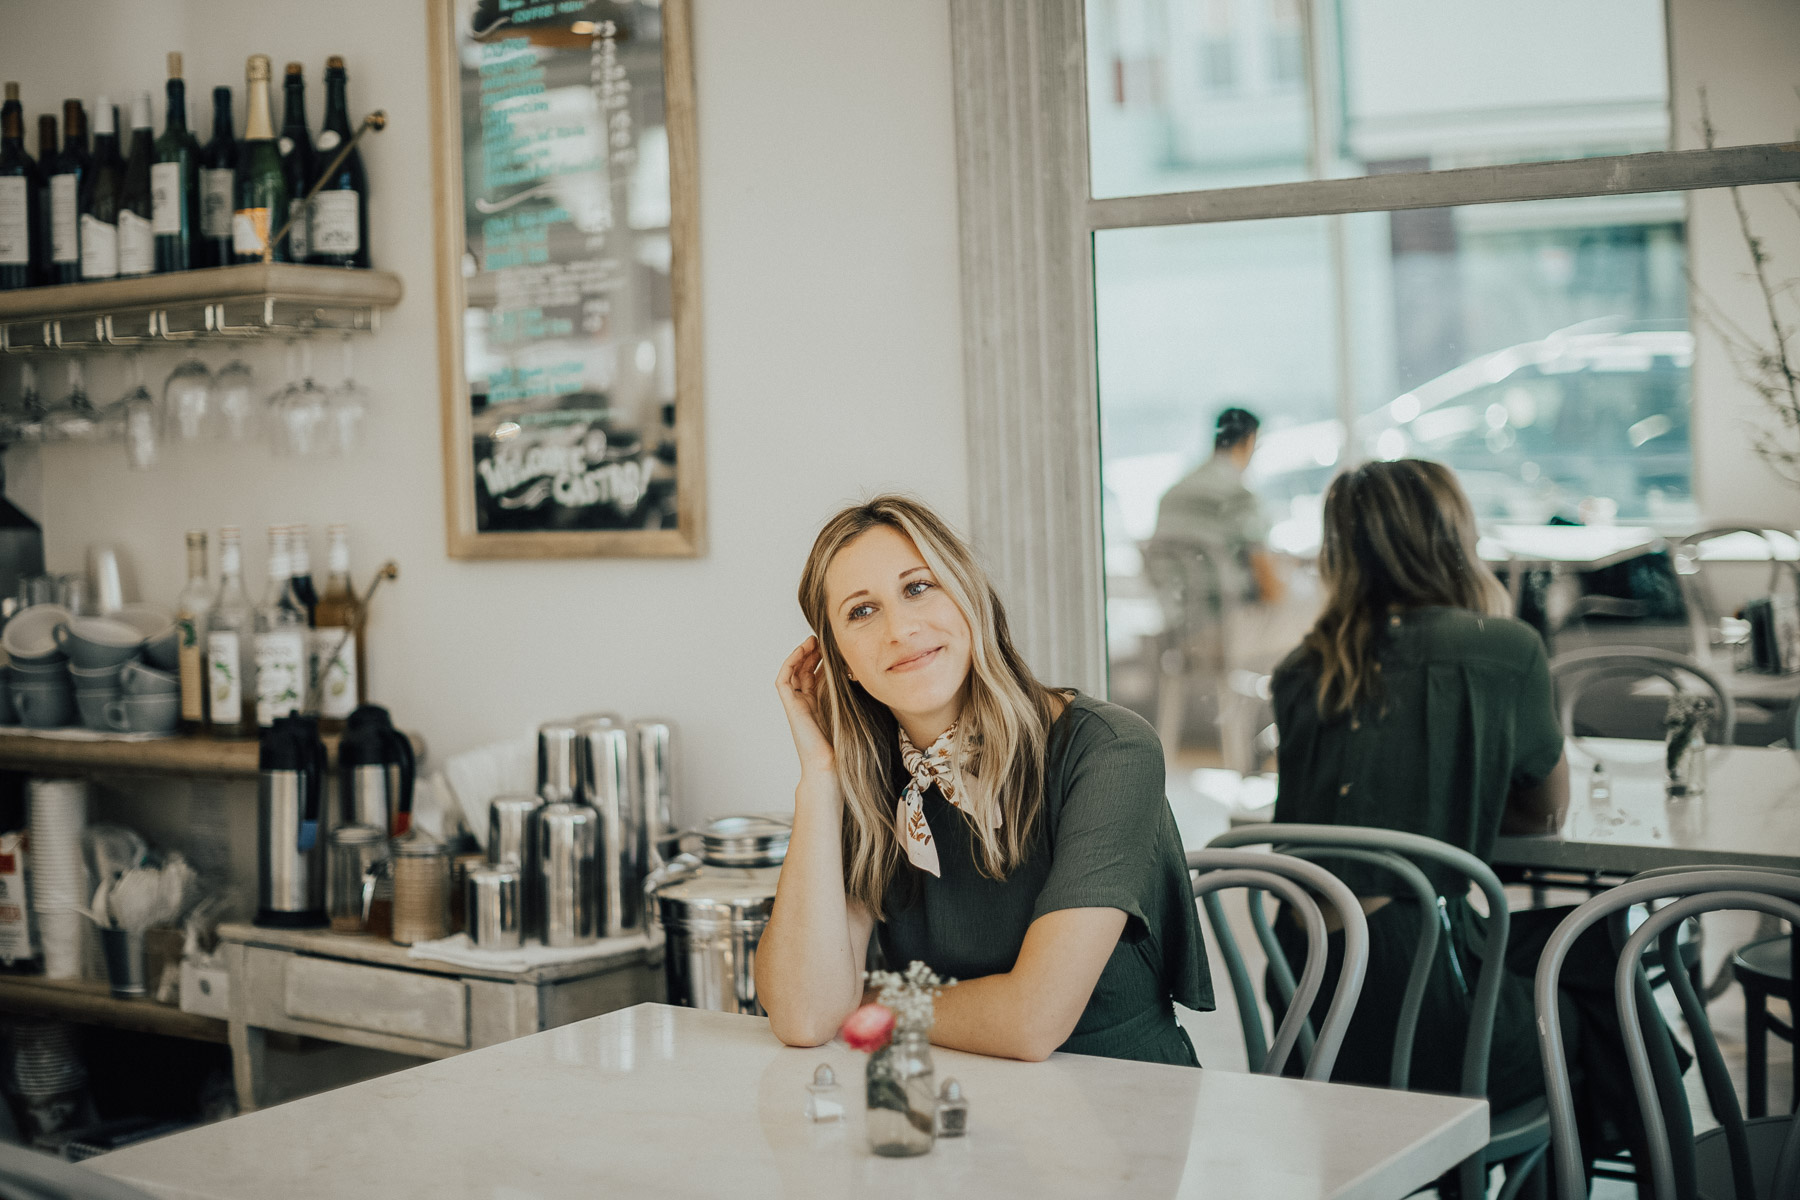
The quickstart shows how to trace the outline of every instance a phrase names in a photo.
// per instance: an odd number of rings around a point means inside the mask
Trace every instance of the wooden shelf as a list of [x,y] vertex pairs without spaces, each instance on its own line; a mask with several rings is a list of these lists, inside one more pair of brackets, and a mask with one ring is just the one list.
[[[87,773],[93,772],[148,773],[208,777],[252,778],[257,774],[259,745],[256,739],[226,741],[197,736],[133,742],[61,740],[15,735],[0,735],[0,769],[38,772]],[[334,734],[323,739],[335,762],[337,739]]]
[[31,321],[126,310],[190,306],[271,296],[286,301],[344,306],[395,307],[404,293],[400,277],[390,272],[274,263],[254,264],[33,288],[0,293],[0,321]]
[[122,999],[112,996],[108,984],[83,980],[53,980],[38,976],[0,975],[0,1012],[52,1018],[133,1031],[221,1044],[227,1043],[227,1024],[223,1020],[191,1013],[147,999]]

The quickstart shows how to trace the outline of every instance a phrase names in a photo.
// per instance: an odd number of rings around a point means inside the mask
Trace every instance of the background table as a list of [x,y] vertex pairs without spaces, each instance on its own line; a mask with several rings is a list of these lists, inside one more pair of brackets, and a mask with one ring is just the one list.
[[[863,1056],[841,1047],[781,1048],[763,1019],[646,1004],[92,1159],[88,1165],[166,1197],[432,1196],[436,1200],[498,1196],[831,1197],[859,1196],[1129,1197],[1391,1200],[1440,1175],[1486,1142],[1489,1114],[1484,1100],[1387,1091],[1062,1054],[1034,1065],[934,1049],[937,1077],[957,1077],[971,1101],[970,1133],[918,1159],[879,1159],[869,1155],[861,1126]],[[849,1116],[840,1124],[814,1126],[803,1117],[806,1084],[821,1061],[831,1063],[843,1085]]]

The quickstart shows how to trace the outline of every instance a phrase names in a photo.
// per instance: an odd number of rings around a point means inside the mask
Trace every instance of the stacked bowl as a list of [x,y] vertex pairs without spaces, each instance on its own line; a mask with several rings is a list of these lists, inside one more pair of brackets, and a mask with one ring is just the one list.
[[103,617],[76,617],[58,605],[35,605],[20,611],[8,622],[0,641],[7,654],[5,698],[0,716],[32,728],[54,728],[77,723],[99,731],[167,733],[175,729],[179,719],[176,630],[169,614],[150,605],[129,605]]
[[84,911],[90,900],[82,843],[86,822],[89,789],[85,780],[31,779],[28,790],[28,818],[30,857],[29,889],[32,912],[37,919],[47,978],[66,979],[82,977],[88,921]]

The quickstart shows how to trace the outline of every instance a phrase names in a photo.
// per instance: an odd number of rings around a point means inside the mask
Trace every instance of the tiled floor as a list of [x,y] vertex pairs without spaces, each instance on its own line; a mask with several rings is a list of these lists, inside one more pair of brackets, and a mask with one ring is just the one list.
[[[1180,1010],[1181,1021],[1193,1040],[1202,1062],[1212,1069],[1246,1070],[1246,1059],[1236,1008],[1211,929],[1206,930],[1210,961],[1214,964],[1218,1009],[1204,1014]],[[1743,1043],[1744,1009],[1741,990],[1733,986],[1710,1005],[1707,1011],[1728,1067],[1742,1097],[1746,1062]],[[1710,980],[1728,949],[1754,937],[1754,919],[1737,913],[1708,916],[1705,973]],[[1793,1088],[1792,1052],[1786,1043],[1770,1039],[1769,1102],[1771,1112],[1780,1112],[1790,1105]],[[1225,898],[1235,937],[1260,988],[1265,960],[1248,923],[1240,893]],[[1697,1070],[1690,1070],[1685,1078],[1697,1130],[1714,1126]],[[1637,1191],[1631,1183],[1600,1180],[1592,1190],[1592,1200],[1632,1200]],[[1684,1039],[1687,1033],[1671,996],[1665,1000],[1671,1027]],[[1786,1021],[1786,1005],[1776,1004],[1774,1014]],[[1552,898],[1551,903],[1572,903],[1576,897]],[[1264,1011],[1265,1028],[1272,1028]]]

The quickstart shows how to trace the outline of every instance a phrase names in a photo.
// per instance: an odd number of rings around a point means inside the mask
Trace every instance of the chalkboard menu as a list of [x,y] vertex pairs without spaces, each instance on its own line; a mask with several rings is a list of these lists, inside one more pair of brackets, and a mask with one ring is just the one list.
[[436,59],[440,313],[449,550],[459,557],[697,554],[700,549],[703,494],[693,182],[693,108],[686,0],[431,0]]

